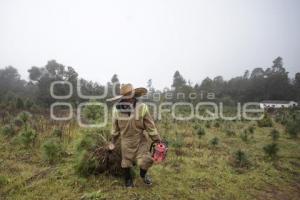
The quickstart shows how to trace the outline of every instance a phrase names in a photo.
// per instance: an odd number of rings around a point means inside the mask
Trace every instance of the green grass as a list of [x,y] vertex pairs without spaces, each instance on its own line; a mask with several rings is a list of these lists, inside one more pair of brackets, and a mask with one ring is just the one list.
[[[40,146],[47,139],[51,132],[44,135],[40,134],[36,146],[29,149],[15,143],[13,138],[8,138],[2,135],[0,137],[0,176],[3,184],[0,184],[0,199],[26,199],[30,200],[39,199],[161,199],[298,199],[300,195],[300,144],[299,139],[291,139],[284,131],[284,127],[278,124],[271,128],[265,127],[256,127],[252,138],[246,143],[241,140],[238,134],[234,136],[227,136],[225,132],[221,130],[225,123],[219,122],[221,127],[212,127],[206,129],[206,134],[199,138],[191,122],[179,123],[170,126],[165,132],[161,133],[163,137],[175,140],[177,131],[183,139],[183,144],[181,148],[182,154],[176,154],[175,147],[171,146],[166,160],[163,164],[153,166],[150,171],[154,182],[153,187],[146,187],[137,176],[135,180],[135,188],[128,190],[124,188],[122,179],[105,174],[83,178],[76,175],[73,167],[77,142],[81,135],[77,127],[72,128],[70,136],[62,138],[67,153],[60,162],[54,165],[50,165],[43,161]],[[274,127],[279,130],[280,136],[277,142],[279,146],[278,158],[275,162],[265,158],[263,147],[273,141],[269,134]],[[229,163],[233,153],[240,149],[245,151],[251,164],[249,168],[241,170],[234,167]],[[230,122],[230,129],[237,133],[253,124],[250,122]],[[209,142],[216,137],[220,140],[217,146],[212,147]],[[200,126],[205,127],[206,122],[200,122]]]

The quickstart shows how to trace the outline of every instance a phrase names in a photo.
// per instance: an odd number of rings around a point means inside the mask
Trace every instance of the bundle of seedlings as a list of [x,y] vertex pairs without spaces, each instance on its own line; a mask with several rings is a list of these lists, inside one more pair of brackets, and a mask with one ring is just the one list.
[[94,157],[97,162],[97,169],[99,172],[103,172],[107,171],[110,174],[115,176],[119,176],[122,175],[121,160],[122,160],[121,155],[121,150],[120,143],[116,144],[116,148],[113,150],[109,150],[108,147],[108,143],[103,146],[96,148],[93,153],[92,157]]
[[117,141],[116,146],[114,150],[109,150],[108,145],[109,141],[100,134],[88,134],[83,137],[77,147],[79,154],[78,158],[75,165],[75,169],[77,173],[82,176],[97,175],[97,174],[106,173],[110,174],[114,176],[121,176],[123,172],[121,165],[121,152],[120,141]]

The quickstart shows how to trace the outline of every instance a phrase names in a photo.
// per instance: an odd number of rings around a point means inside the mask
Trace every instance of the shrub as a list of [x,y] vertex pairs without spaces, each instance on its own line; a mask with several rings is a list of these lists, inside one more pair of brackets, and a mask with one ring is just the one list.
[[272,127],[273,125],[272,119],[270,118],[268,114],[265,113],[263,119],[262,119],[258,121],[257,122],[258,126],[261,127]]
[[214,137],[214,138],[210,140],[210,144],[213,146],[217,146],[219,143],[219,138],[218,137]]
[[63,153],[63,149],[61,143],[55,139],[49,139],[43,143],[42,146],[42,154],[43,160],[49,163],[49,164],[53,164],[61,159],[61,157]]
[[279,138],[279,131],[275,129],[272,129],[270,133],[270,137],[271,136],[273,141],[277,141]]
[[15,135],[15,132],[12,126],[10,125],[5,125],[5,126],[1,128],[1,134],[7,137],[10,137]]
[[235,152],[234,151],[233,155],[235,166],[240,168],[247,167],[248,167],[250,163],[247,156],[245,152],[241,150],[239,150]]
[[197,134],[199,138],[200,138],[206,134],[205,129],[201,127],[199,129],[198,127]]
[[23,130],[20,135],[20,137],[19,135],[20,141],[25,147],[34,146],[37,136],[37,134],[34,130],[30,129],[28,130]]
[[279,148],[277,144],[276,143],[272,143],[270,144],[269,144],[263,147],[264,153],[265,151],[266,156],[271,157],[269,158],[273,159],[277,158],[277,154],[279,150]]

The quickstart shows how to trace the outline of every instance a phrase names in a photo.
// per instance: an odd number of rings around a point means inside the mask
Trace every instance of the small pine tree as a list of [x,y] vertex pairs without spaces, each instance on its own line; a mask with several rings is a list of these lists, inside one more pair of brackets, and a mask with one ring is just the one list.
[[270,157],[273,161],[276,157],[277,159],[277,154],[279,150],[279,148],[277,144],[276,143],[273,143],[269,144],[263,147],[263,149],[267,157]]
[[25,111],[21,112],[18,116],[18,117],[21,121],[22,119],[22,121],[25,125],[29,120],[31,116],[30,113],[29,113]]
[[208,120],[205,125],[206,128],[211,128],[211,124]]
[[174,134],[176,135],[175,140],[172,140],[171,142],[171,146],[175,148],[175,149],[179,149],[183,147],[183,145],[184,145],[182,136],[177,132]]
[[270,133],[270,135],[272,138],[272,139],[274,142],[278,140],[279,138],[279,131],[275,129],[272,129]]
[[37,136],[37,134],[34,130],[30,129],[28,130],[23,130],[20,135],[19,138],[21,143],[26,147],[34,146]]
[[199,138],[200,138],[206,134],[205,129],[201,127],[199,129],[198,127],[197,134]]
[[0,133],[1,131],[1,134],[7,137],[11,137],[15,135],[15,132],[12,126],[10,125],[4,125],[6,126],[2,127]]
[[253,126],[249,126],[248,129],[249,133],[253,134],[255,129],[255,127]]
[[96,146],[96,142],[94,141],[92,137],[89,137],[85,136],[81,139],[80,139],[76,146],[77,151],[79,151],[79,152],[83,150],[89,150],[95,147]]
[[199,126],[197,123],[194,123],[192,126],[194,130],[198,130]]
[[83,112],[84,117],[91,122],[97,122],[101,120],[104,115],[104,112],[101,107],[98,107],[100,106],[96,104],[98,102],[94,100],[93,100],[91,101],[90,102],[90,103],[94,103],[94,104],[88,105],[84,107]]
[[175,140],[171,140],[170,146],[171,144],[172,148],[173,146],[175,150],[175,154],[178,156],[179,156],[183,154],[182,148],[184,144],[184,142],[182,136],[177,132],[175,132],[176,138],[175,136]]
[[210,144],[213,146],[217,146],[219,143],[219,138],[218,137],[214,137],[214,138],[210,140]]
[[42,146],[42,153],[44,161],[48,162],[49,164],[53,164],[61,159],[61,157],[63,153],[63,149],[61,143],[55,139],[49,139],[43,143]]
[[243,167],[247,167],[249,164],[250,163],[247,156],[245,152],[241,150],[237,150],[239,151],[234,152],[233,156],[235,161],[236,166],[240,168]]
[[247,143],[249,140],[249,138],[248,131],[244,130],[240,135],[240,137],[242,140],[243,141]]
[[78,175],[85,177],[90,176],[88,175],[94,174],[96,173],[99,161],[98,162],[95,158],[91,158],[91,157],[88,151],[84,150],[79,153],[74,165],[75,171]]

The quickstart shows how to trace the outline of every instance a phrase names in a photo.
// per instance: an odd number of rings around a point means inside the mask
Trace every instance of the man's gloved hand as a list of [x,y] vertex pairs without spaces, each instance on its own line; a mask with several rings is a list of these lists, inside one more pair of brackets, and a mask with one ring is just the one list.
[[115,149],[115,144],[111,143],[108,144],[108,149],[112,151],[113,150]]
[[160,143],[162,140],[160,136],[158,135],[159,136],[155,137],[153,141],[156,143]]

